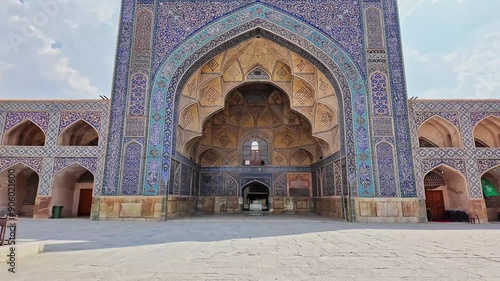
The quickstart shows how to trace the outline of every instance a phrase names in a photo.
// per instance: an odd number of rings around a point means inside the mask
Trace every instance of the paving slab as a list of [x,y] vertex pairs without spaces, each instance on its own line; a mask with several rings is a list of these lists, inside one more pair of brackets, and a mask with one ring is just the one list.
[[93,221],[82,219],[44,220],[21,219],[18,224],[18,237],[27,241],[43,241],[44,253],[35,256],[21,257],[17,260],[16,274],[9,273],[5,264],[0,264],[0,280],[56,280],[72,281],[101,280],[112,281],[173,280],[239,280],[280,281],[299,280],[371,280],[500,280],[500,224],[487,224],[475,225],[454,223],[406,224],[352,224],[315,216],[269,216],[255,217],[236,215],[200,216],[164,222],[110,221]]

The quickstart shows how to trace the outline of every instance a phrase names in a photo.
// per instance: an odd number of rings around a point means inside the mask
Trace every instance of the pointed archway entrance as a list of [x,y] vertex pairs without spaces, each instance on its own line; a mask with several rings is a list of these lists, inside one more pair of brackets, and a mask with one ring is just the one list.
[[76,163],[75,163],[56,173],[53,178],[53,190],[51,203],[48,209],[51,211],[53,206],[62,206],[62,218],[77,217],[90,217],[91,211],[94,182],[94,175],[84,167]]
[[443,164],[428,172],[424,178],[425,195],[428,218],[431,221],[467,221],[468,219],[466,213],[470,210],[468,186],[465,176],[462,173],[447,165]]
[[257,181],[255,181],[246,185],[242,188],[243,206],[243,211],[269,211],[269,205],[270,193],[269,188],[265,185]]
[[39,183],[39,175],[29,166],[22,164],[16,164],[0,172],[0,217],[6,215],[10,215],[10,214],[29,217],[33,216],[33,211]]
[[485,172],[481,177],[481,183],[483,192],[483,196],[485,200],[486,209],[488,218],[488,221],[500,221],[500,165],[498,165]]
[[[336,93],[339,106],[338,132],[341,139],[346,141],[341,146],[338,158],[346,162],[346,177],[341,179],[347,181],[353,197],[364,197],[369,198],[375,196],[372,161],[369,115],[365,80],[348,55],[331,40],[319,34],[313,39],[321,42],[322,48],[317,48],[310,38],[298,38],[308,30],[316,34],[314,30],[304,22],[281,14],[279,22],[273,15],[278,12],[269,7],[256,4],[217,21],[223,23],[234,16],[238,19],[240,13],[245,14],[245,22],[228,24],[229,30],[207,27],[194,35],[170,54],[158,70],[152,85],[150,110],[149,115],[147,154],[154,156],[148,160],[145,172],[145,195],[157,195],[163,182],[166,186],[171,182],[172,164],[178,152],[180,135],[176,135],[176,126],[186,121],[191,122],[196,113],[193,107],[192,114],[180,114],[189,104],[182,104],[181,95],[197,88],[190,80],[200,67],[207,66],[202,71],[202,79],[197,80],[203,84],[213,76],[212,71],[222,71],[222,80],[233,82],[237,87],[242,79],[269,79],[298,88],[293,92],[292,105],[305,107],[306,114],[312,113],[308,107],[319,99],[328,97],[319,92],[313,95],[311,90],[315,87]],[[218,55],[246,41],[260,38],[270,40],[284,49],[300,55],[290,63],[281,63],[283,59],[290,60],[290,56],[280,58],[281,53],[266,53],[272,64],[240,64],[234,56],[244,55],[249,59],[255,56],[254,51],[267,50],[263,48],[248,48],[238,52],[227,53],[218,60]],[[208,103],[217,110],[219,103],[230,89],[207,85],[204,103]],[[334,123],[333,116],[325,112],[316,119],[328,126]],[[287,19],[287,26],[297,26],[297,31],[288,32],[280,26],[281,21]],[[303,76],[290,79],[291,71],[302,72]],[[405,185],[411,184],[410,173],[406,173],[404,181]],[[220,60],[227,60],[226,68],[220,69]],[[193,96],[200,93],[191,92]],[[328,89],[329,84],[334,87]],[[322,104],[319,109],[324,110]]]

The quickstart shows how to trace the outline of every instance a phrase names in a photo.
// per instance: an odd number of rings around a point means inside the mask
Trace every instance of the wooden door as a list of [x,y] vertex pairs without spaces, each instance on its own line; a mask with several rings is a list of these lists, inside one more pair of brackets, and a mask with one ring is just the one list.
[[91,212],[92,200],[92,189],[81,189],[80,192],[79,202],[78,209],[78,216],[90,216]]
[[440,190],[426,190],[426,207],[430,209],[431,211],[433,221],[434,220],[439,220],[444,218],[445,212],[445,208],[443,192]]

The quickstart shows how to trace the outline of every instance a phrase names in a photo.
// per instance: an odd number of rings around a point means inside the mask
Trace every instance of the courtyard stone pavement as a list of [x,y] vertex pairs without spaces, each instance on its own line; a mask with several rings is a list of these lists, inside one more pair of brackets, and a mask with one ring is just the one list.
[[46,240],[45,253],[35,256],[17,259],[17,274],[8,273],[6,264],[0,264],[0,281],[20,280],[53,281],[64,280],[85,281],[192,280],[259,280],[266,281],[309,280],[500,280],[500,224],[431,223],[427,224],[353,224],[316,216],[274,216],[252,217],[240,215],[200,216],[164,222],[102,221],[92,221],[84,219],[68,219],[40,221],[22,218],[18,224],[18,239],[25,241]]

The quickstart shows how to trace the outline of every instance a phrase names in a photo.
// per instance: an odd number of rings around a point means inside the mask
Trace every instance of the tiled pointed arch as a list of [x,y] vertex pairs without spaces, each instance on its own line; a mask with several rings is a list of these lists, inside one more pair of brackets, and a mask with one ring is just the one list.
[[444,117],[438,114],[433,114],[418,125],[417,134],[419,138],[423,137],[430,140],[436,144],[439,144],[438,139],[433,139],[434,134],[428,134],[430,133],[422,134],[421,133],[426,124],[430,124],[432,126],[437,125],[443,128],[443,130],[438,129],[436,130],[444,134],[449,134],[450,140],[448,140],[452,142],[447,145],[443,144],[447,147],[461,147],[463,144],[462,136],[462,132],[459,125],[458,118],[458,114],[455,116],[456,120]]
[[372,100],[372,107],[373,115],[378,116],[386,116],[390,115],[391,111],[391,104],[389,95],[390,91],[386,74],[380,71],[374,71],[370,76],[370,84]]
[[274,196],[279,196],[284,197],[288,195],[287,192],[287,174],[276,175],[273,183],[273,192]]
[[8,112],[6,117],[6,121],[3,130],[4,134],[9,131],[13,128],[22,123],[26,121],[30,121],[37,126],[47,135],[47,131],[49,122],[49,112]]
[[[14,124],[4,131],[4,133],[0,135],[0,144],[11,145],[19,145],[20,141],[18,140],[22,137],[18,137],[19,139],[15,141],[9,141],[9,137],[13,134],[18,136],[22,134],[26,131],[27,127],[26,126],[31,127],[35,129],[33,134],[31,134],[32,137],[25,136],[23,139],[30,142],[32,146],[36,141],[33,140],[33,136],[36,135],[36,139],[40,138],[38,136],[43,135],[43,138],[40,139],[44,142],[35,145],[38,146],[42,146],[46,144],[49,131],[45,130],[40,126],[40,122],[34,122],[31,118],[27,118]],[[30,125],[25,123],[31,123]],[[21,126],[25,126],[24,128]],[[26,145],[26,143],[23,144]]]
[[148,77],[143,73],[137,73],[132,76],[130,83],[130,92],[128,110],[128,116],[143,116],[145,113],[145,106],[146,102],[145,100],[147,96],[148,82]]
[[96,174],[97,160],[98,159],[89,157],[75,158],[57,157],[59,158],[54,158],[53,173],[53,175],[55,175],[62,170],[74,164],[77,164],[88,170],[90,172],[95,176]]
[[426,122],[432,118],[436,116],[440,117],[446,120],[458,128],[460,127],[459,119],[459,115],[458,112],[446,112],[448,111],[443,112],[421,111],[420,111],[413,114],[416,126],[419,127]]
[[[374,197],[371,150],[365,82],[353,61],[337,44],[323,34],[307,24],[262,4],[256,3],[218,20],[199,31],[171,53],[158,73],[153,85],[150,110],[149,138],[147,151],[149,158],[145,175],[146,181],[144,195],[158,195],[160,177],[164,180],[170,178],[170,165],[172,150],[175,145],[172,132],[177,120],[177,110],[176,103],[184,82],[195,69],[222,50],[229,48],[237,42],[258,35],[265,37],[292,50],[297,49],[319,68],[329,75],[331,81],[338,93],[342,93],[343,111],[340,116],[345,116],[343,131],[346,137],[346,142],[342,144],[342,150],[346,149],[348,178],[353,185],[352,195],[367,197]],[[163,144],[160,144],[157,140],[163,130]]]
[[70,127],[77,122],[81,120],[86,122],[98,132],[100,131],[101,120],[102,116],[101,117],[101,112],[95,111],[61,111],[59,132],[63,132],[66,128]]
[[242,191],[250,185],[256,183],[264,186],[267,187],[271,195],[271,186],[270,188],[269,183],[265,183],[265,182],[258,179],[254,179],[247,182],[242,183],[241,188]]
[[477,161],[478,167],[478,171],[480,175],[484,174],[484,173],[493,168],[500,165],[500,159],[482,159],[484,160],[479,160]]
[[426,175],[435,169],[440,167],[444,165],[453,169],[467,180],[466,176],[467,174],[466,168],[466,164],[465,160],[461,159],[423,159],[419,162],[420,166],[420,171],[417,175],[416,183],[418,196],[420,198],[425,198],[425,194],[424,179]]
[[138,10],[136,16],[135,35],[133,48],[140,51],[147,50],[151,50],[151,41],[154,18],[153,12],[147,8],[143,8]]
[[483,118],[479,120],[474,124],[472,124],[472,133],[471,137],[473,138],[475,143],[483,144],[483,147],[500,148],[500,111],[496,114],[485,114]]
[[383,28],[384,24],[383,23],[383,13],[379,8],[375,7],[370,7],[364,10],[364,15],[365,23],[367,27],[366,33],[367,49],[384,49],[386,44],[385,43],[384,33]]
[[385,141],[382,141],[377,144],[375,149],[376,153],[377,173],[379,184],[378,182],[380,188],[379,193],[380,197],[398,197],[398,188],[397,177],[394,171],[396,171],[396,165],[394,156],[395,152],[393,145]]
[[126,144],[125,146],[123,158],[124,160],[124,168],[123,166],[121,193],[123,195],[140,195],[140,171],[142,167],[143,163],[142,158],[142,150],[143,146],[135,140]]
[[18,164],[22,164],[28,167],[40,175],[42,167],[42,162],[43,158],[0,158],[0,173]]
[[500,118],[500,112],[472,112],[470,115],[471,122],[473,127],[474,127],[479,123],[485,119],[492,116]]
[[95,132],[100,139],[100,136],[99,129],[97,128],[86,120],[81,118],[77,118],[79,119],[76,119],[70,123],[63,127],[65,128],[60,129],[59,133],[58,138],[60,138],[66,133],[68,129],[72,128],[74,126],[78,126],[77,122],[83,122],[87,124],[91,127],[91,129],[95,130]]
[[460,172],[465,176],[466,174],[466,164],[464,160],[462,159],[422,159],[421,162],[421,170],[424,176],[431,171],[438,167],[442,165],[446,165]]

